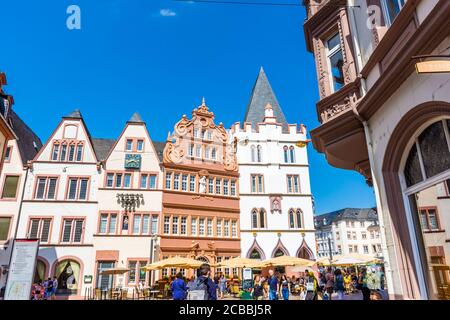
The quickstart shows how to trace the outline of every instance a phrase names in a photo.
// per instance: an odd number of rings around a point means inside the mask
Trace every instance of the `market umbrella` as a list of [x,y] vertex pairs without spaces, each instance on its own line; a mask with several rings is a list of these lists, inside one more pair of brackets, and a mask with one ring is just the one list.
[[225,260],[217,265],[217,267],[239,268],[254,268],[258,267],[261,263],[262,262],[254,259],[253,259],[238,257],[227,260]]
[[174,257],[162,260],[161,260],[148,265],[142,268],[148,271],[169,268],[178,268],[197,269],[205,262],[197,260],[189,258],[179,257]]
[[118,268],[113,268],[105,270],[100,273],[102,275],[115,275],[124,274],[129,271],[130,271],[130,269],[121,267],[116,267]]
[[332,260],[328,257],[324,257],[319,259],[316,261],[316,263],[321,265],[325,265],[327,266],[332,264]]
[[376,262],[379,262],[380,260],[374,257],[369,255],[353,254],[349,254],[347,255],[342,255],[337,257],[332,261],[332,265],[341,266],[348,266],[353,265],[368,264]]
[[310,267],[317,263],[314,261],[300,258],[287,256],[280,256],[275,258],[273,258],[262,262],[257,266],[261,267],[276,266],[306,266]]

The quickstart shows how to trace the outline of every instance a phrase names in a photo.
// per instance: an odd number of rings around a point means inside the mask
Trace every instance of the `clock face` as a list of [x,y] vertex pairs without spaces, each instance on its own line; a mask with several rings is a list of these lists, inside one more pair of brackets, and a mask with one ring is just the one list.
[[125,159],[125,168],[128,169],[139,169],[141,166],[141,155],[131,154],[126,154]]

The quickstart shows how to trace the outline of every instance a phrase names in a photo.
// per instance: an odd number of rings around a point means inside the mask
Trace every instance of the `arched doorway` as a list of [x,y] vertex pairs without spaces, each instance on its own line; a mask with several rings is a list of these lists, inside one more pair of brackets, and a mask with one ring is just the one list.
[[303,240],[301,245],[298,250],[296,256],[299,258],[310,260],[312,260],[314,259],[314,255],[312,251],[307,244],[305,240]]
[[76,295],[81,287],[80,279],[81,275],[81,267],[80,263],[72,259],[66,259],[60,261],[56,263],[54,270],[54,275],[57,279],[58,285],[57,293],[63,295]]
[[41,283],[45,281],[47,277],[48,269],[48,264],[45,262],[40,258],[38,258],[36,262],[36,264],[33,282],[36,283]]

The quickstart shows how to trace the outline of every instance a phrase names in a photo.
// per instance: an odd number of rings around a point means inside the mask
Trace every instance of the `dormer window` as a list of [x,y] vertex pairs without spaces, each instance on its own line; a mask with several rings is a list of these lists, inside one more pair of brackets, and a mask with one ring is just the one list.
[[127,139],[126,142],[126,151],[132,151],[133,149],[133,140],[131,139]]
[[137,141],[137,150],[138,152],[142,152],[144,148],[144,140],[140,139],[138,140]]
[[331,92],[336,92],[344,86],[343,63],[344,64],[343,56],[339,33],[336,33],[326,41],[326,54],[329,66],[330,86]]

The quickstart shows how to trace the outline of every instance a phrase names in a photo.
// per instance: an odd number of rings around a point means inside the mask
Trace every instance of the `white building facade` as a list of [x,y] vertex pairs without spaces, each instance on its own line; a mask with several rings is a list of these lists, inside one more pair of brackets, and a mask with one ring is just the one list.
[[282,255],[300,257],[312,260],[316,258],[315,246],[313,212],[312,196],[310,187],[306,129],[303,125],[288,125],[262,67],[254,87],[244,123],[242,128],[239,122],[234,124],[231,129],[232,136],[237,142],[237,155],[240,173],[239,183],[240,187],[240,203],[241,255],[245,257],[263,260]]

